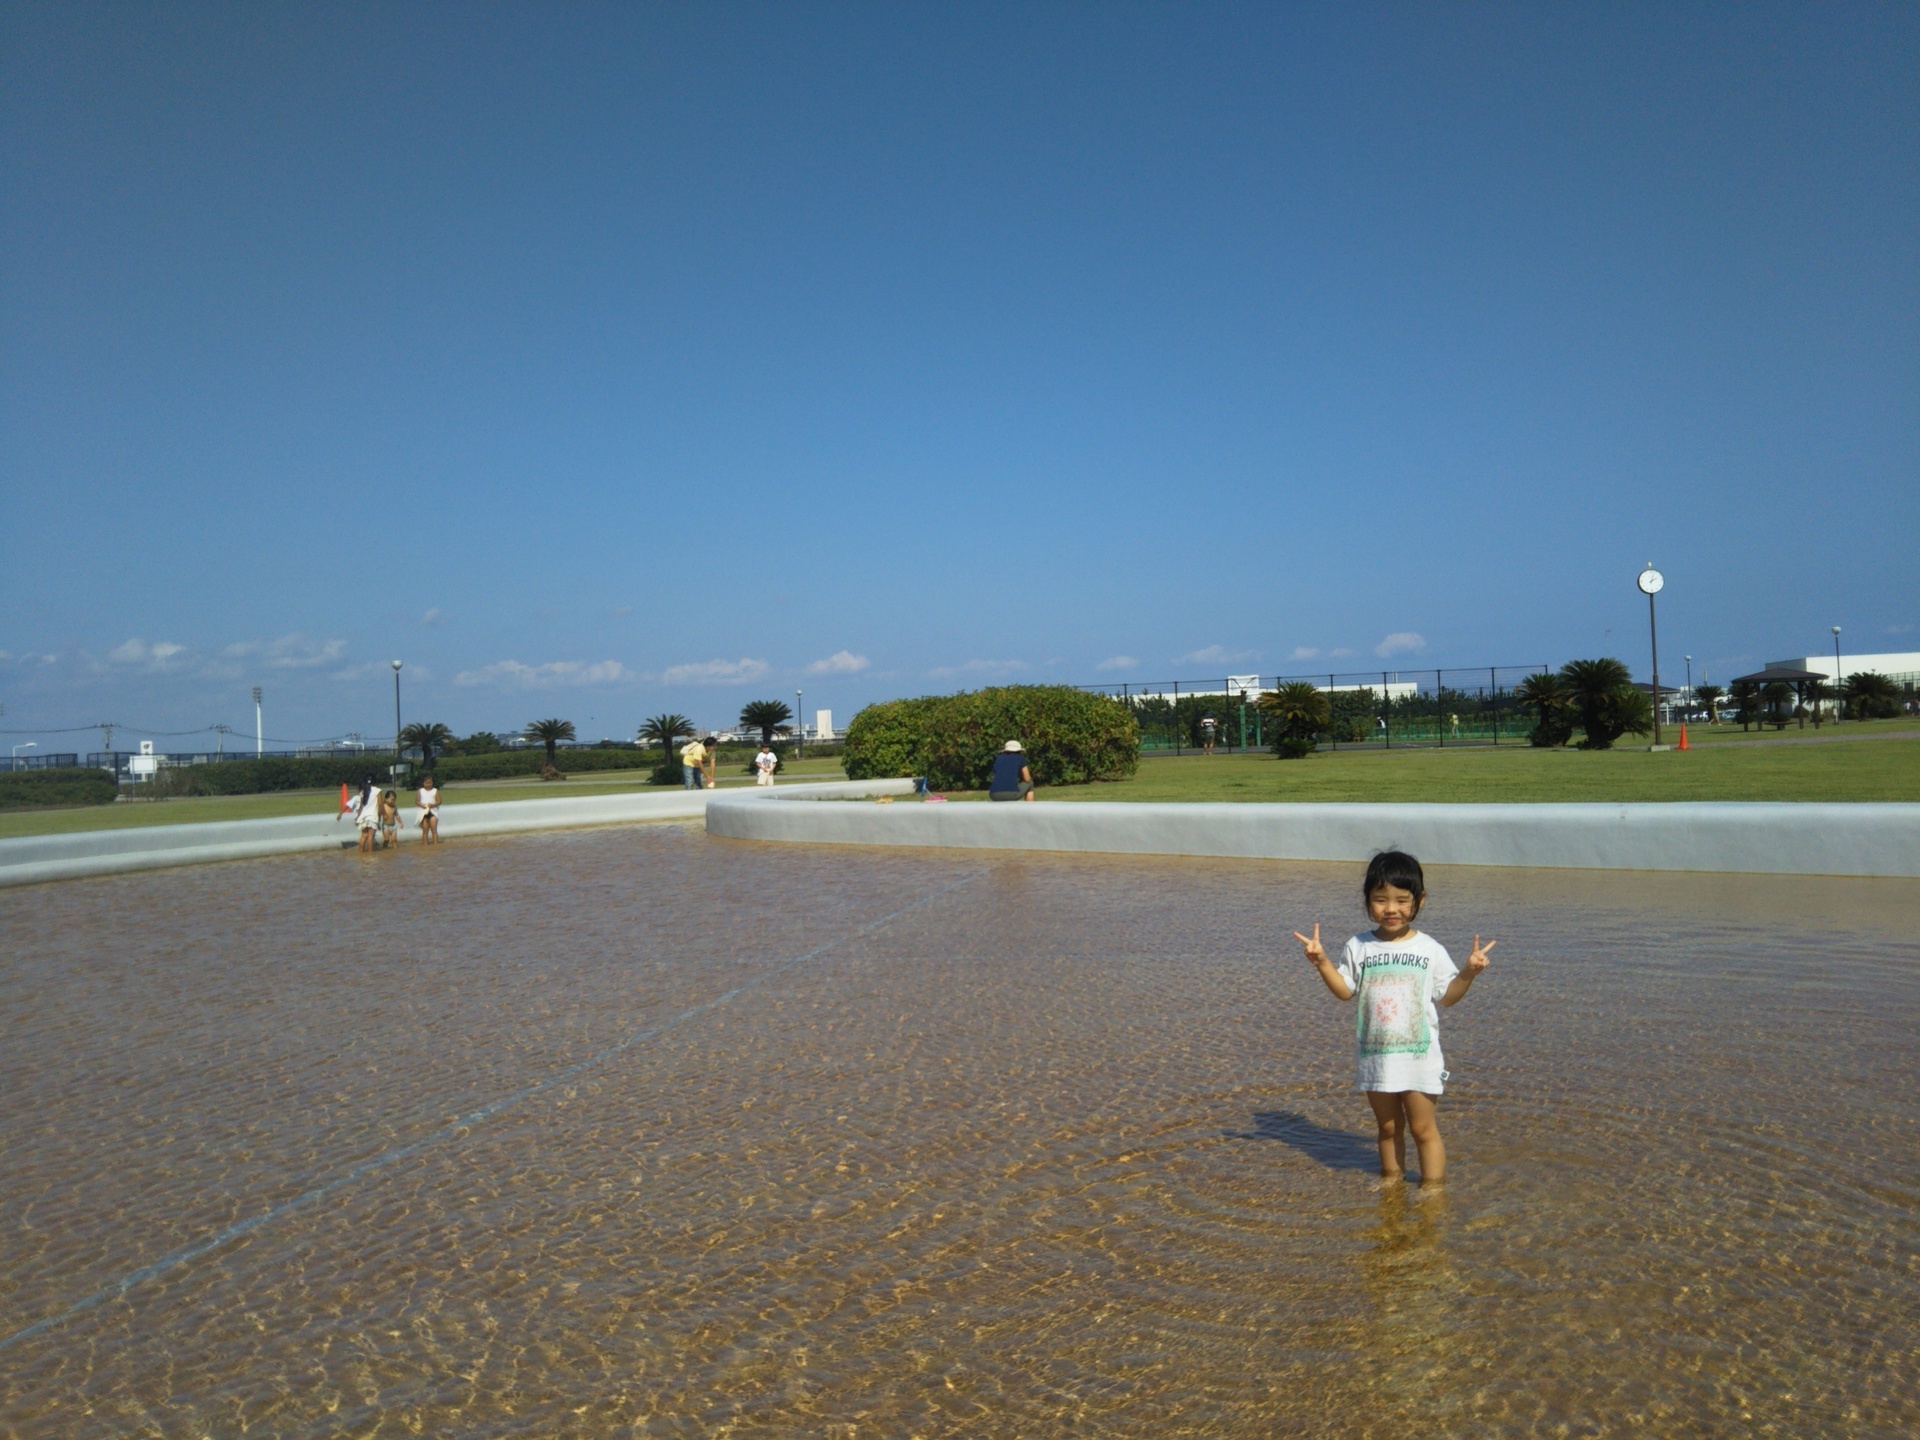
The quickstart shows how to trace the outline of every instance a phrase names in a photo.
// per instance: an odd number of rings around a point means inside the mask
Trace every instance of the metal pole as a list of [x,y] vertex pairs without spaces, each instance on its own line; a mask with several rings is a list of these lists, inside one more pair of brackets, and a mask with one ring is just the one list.
[[403,662],[395,658],[391,663],[394,674],[395,692],[395,704],[396,746],[393,776],[397,783],[402,750],[401,739],[401,717],[400,674]]
[[1660,689],[1657,650],[1657,625],[1655,611],[1655,595],[1649,592],[1648,596],[1649,604],[1650,634],[1652,661],[1652,680],[1654,745],[1659,746],[1662,742],[1659,700]]
[[256,758],[260,758],[263,752],[263,736],[261,704],[262,700],[262,691],[260,686],[254,686],[251,692],[252,698],[256,708]]
[[794,730],[796,741],[796,762],[804,756],[804,723],[801,715],[803,691],[797,688],[796,693],[795,721]]
[[1688,654],[1683,657],[1686,665],[1686,693],[1685,707],[1683,713],[1687,718],[1691,719],[1691,709],[1694,702],[1694,695],[1691,677],[1691,656]]
[[1841,627],[1837,625],[1831,627],[1833,636],[1836,661],[1835,686],[1836,702],[1835,723],[1841,723],[1844,707],[1839,697],[1842,682],[1840,640]]
[[1173,684],[1173,719],[1174,737],[1176,741],[1176,757],[1181,756],[1183,738],[1181,731],[1181,718],[1179,710],[1179,684],[1176,680]]
[[1330,673],[1328,691],[1330,714],[1330,729],[1332,733],[1332,741],[1331,748],[1337,751],[1338,741],[1338,725],[1332,722],[1331,711],[1334,694],[1334,675]]
[[1498,710],[1499,696],[1496,667],[1489,667],[1492,708],[1493,741],[1496,746],[1500,743],[1499,726],[1499,714]]
[[1443,671],[1436,669],[1436,732],[1439,738],[1439,747],[1444,748],[1446,734],[1447,716],[1445,712]]

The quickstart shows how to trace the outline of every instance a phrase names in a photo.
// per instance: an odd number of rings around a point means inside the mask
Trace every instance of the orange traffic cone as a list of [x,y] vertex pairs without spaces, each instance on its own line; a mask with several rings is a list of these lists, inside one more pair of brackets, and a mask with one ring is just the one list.
[[349,785],[343,781],[340,791],[340,813],[345,813],[349,807]]
[[1686,726],[1684,722],[1680,725],[1678,744],[1676,748],[1683,751],[1691,749],[1688,739]]

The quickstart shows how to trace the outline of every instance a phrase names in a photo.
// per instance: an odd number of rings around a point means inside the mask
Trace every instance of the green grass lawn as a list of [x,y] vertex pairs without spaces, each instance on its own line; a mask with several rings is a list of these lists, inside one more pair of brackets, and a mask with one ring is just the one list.
[[[167,824],[222,821],[338,812],[338,788],[324,790],[216,797],[187,797],[66,809],[0,811],[0,838]],[[597,772],[557,783],[522,779],[474,782],[442,787],[442,802],[450,807],[466,803],[647,791],[667,793],[666,787],[648,786],[646,770]],[[845,778],[838,758],[789,762],[782,774],[784,780]],[[753,784],[750,776],[719,774],[722,789]]]
[[[1047,800],[1427,802],[1669,801],[1688,800],[1920,801],[1920,738],[1805,745],[1713,745],[1684,752],[1535,750],[1529,746],[1320,753],[1286,762],[1264,754],[1144,760],[1133,780],[1042,791]],[[954,798],[984,799],[976,792]]]

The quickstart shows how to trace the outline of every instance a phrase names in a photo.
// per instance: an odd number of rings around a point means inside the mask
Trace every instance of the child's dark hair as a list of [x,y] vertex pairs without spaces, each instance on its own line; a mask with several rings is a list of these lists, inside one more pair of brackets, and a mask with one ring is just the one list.
[[1363,899],[1370,897],[1379,887],[1388,886],[1406,890],[1415,896],[1417,901],[1424,899],[1425,889],[1422,867],[1416,858],[1402,851],[1390,850],[1381,852],[1371,858],[1363,883]]

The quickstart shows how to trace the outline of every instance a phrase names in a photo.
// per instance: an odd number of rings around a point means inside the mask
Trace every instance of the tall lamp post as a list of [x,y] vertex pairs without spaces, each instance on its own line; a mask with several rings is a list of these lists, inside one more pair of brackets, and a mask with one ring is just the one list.
[[37,742],[23,742],[12,747],[12,757],[17,760],[20,751],[27,748],[37,748]]
[[1687,718],[1692,719],[1691,712],[1694,701],[1694,693],[1691,678],[1691,657],[1689,653],[1683,657],[1685,661],[1687,681],[1686,691],[1685,714]]
[[804,723],[802,717],[802,690],[796,688],[795,726],[796,748],[796,761],[804,756]]
[[1637,587],[1647,596],[1649,603],[1650,635],[1652,659],[1652,683],[1654,746],[1662,744],[1659,705],[1659,679],[1657,649],[1657,627],[1654,597],[1663,588],[1664,578],[1650,561],[1637,578]]
[[1835,722],[1840,724],[1845,706],[1838,697],[1842,684],[1840,640],[1841,626],[1835,625],[1830,627],[1834,638],[1834,647],[1836,662],[1835,682],[1836,704]]
[[262,689],[258,686],[253,686],[251,692],[251,697],[256,708],[256,759],[260,758],[263,753],[263,734],[261,705],[262,701]]
[[401,728],[400,673],[403,667],[403,661],[396,659],[390,662],[394,673],[395,695],[396,752],[393,773],[397,782],[401,760]]

